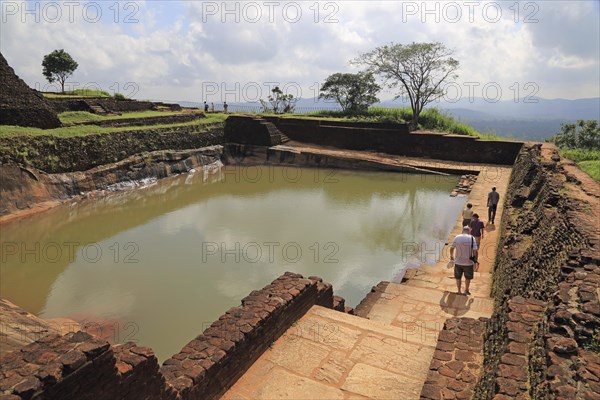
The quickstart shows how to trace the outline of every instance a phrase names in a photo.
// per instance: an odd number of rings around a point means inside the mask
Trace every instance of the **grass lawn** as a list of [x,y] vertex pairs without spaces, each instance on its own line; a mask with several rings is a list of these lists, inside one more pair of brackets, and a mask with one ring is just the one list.
[[582,161],[577,163],[579,167],[597,181],[600,182],[600,160],[589,160],[587,161]]
[[590,175],[591,177],[600,182],[600,150],[567,149],[566,149],[564,150],[559,150],[562,156],[571,160],[575,161],[581,169]]
[[112,96],[108,92],[100,90],[94,89],[77,89],[72,91],[67,91],[63,94],[64,93],[51,93],[47,92],[41,94],[45,97],[50,98],[67,98],[90,97],[102,97],[107,98]]
[[[143,130],[148,129],[148,130],[172,127],[190,126],[199,125],[206,125],[214,123],[223,122],[228,116],[224,114],[211,114],[206,118],[185,123],[152,125],[146,126],[120,127],[103,127],[92,125],[87,125],[67,126],[55,129],[48,129],[46,130],[37,128],[2,125],[0,125],[0,137],[7,137],[29,135],[37,136],[42,135],[51,135],[59,137],[64,137],[83,136],[93,134]],[[127,119],[129,114],[140,114],[138,113],[131,113],[120,116]],[[157,112],[160,115],[165,115],[165,113]]]
[[59,118],[64,125],[65,125],[87,121],[112,120],[134,118],[142,118],[160,116],[165,116],[183,114],[187,114],[187,112],[175,111],[159,111],[150,110],[146,111],[124,113],[120,115],[111,115],[103,116],[84,111],[72,111],[59,114]]

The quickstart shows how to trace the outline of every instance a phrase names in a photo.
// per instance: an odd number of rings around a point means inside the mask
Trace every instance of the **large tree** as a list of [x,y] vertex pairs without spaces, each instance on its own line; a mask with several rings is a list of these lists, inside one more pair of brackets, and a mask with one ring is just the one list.
[[71,76],[78,66],[78,63],[63,49],[56,50],[44,56],[42,64],[43,68],[43,74],[50,83],[56,81],[60,82],[62,94],[64,91],[64,87],[66,79]]
[[565,149],[575,149],[577,148],[587,150],[600,150],[600,127],[597,120],[590,120],[586,121],[582,120],[578,120],[576,124],[561,124],[561,130],[557,134],[549,139],[559,147]]
[[382,89],[376,82],[372,73],[360,72],[355,74],[349,73],[336,73],[329,76],[321,88],[319,98],[332,99],[339,103],[344,112],[353,112],[358,113],[366,111],[370,105],[379,101],[376,95]]
[[382,46],[361,55],[351,62],[355,64],[367,66],[369,71],[382,77],[390,88],[400,91],[396,98],[407,95],[411,105],[413,116],[410,122],[413,129],[417,127],[419,116],[425,106],[444,95],[444,82],[456,79],[457,75],[455,73],[460,63],[452,57],[454,51],[448,48],[443,44],[438,42],[430,43],[413,43],[407,45],[391,43],[390,45]]

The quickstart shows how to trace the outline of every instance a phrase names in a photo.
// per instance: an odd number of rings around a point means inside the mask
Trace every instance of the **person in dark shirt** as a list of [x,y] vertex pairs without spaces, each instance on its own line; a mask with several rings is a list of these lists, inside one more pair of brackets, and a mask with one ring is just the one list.
[[496,191],[496,187],[493,187],[491,192],[488,193],[487,203],[488,211],[488,223],[494,224],[495,217],[498,203],[499,203],[500,196],[498,192]]
[[481,241],[483,239],[484,235],[484,226],[483,222],[479,219],[479,215],[476,213],[474,213],[471,221],[469,226],[471,235],[475,238],[478,247],[480,247]]

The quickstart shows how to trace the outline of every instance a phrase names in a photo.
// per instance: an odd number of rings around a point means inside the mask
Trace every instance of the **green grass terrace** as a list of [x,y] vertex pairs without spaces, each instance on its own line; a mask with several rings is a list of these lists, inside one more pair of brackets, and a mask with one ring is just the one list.
[[163,116],[180,115],[189,114],[191,111],[185,110],[178,112],[151,111],[124,113],[120,115],[114,115],[102,116],[86,112],[65,112],[58,115],[64,127],[46,130],[37,128],[5,125],[0,125],[0,137],[7,137],[29,135],[51,135],[59,137],[71,137],[88,135],[128,131],[150,130],[173,127],[201,125],[211,125],[217,123],[222,123],[228,116],[221,113],[208,114],[205,118],[201,117],[202,113],[198,113],[199,118],[193,121],[180,123],[166,124],[153,124],[149,122],[148,125],[124,127],[103,127],[84,123],[89,121],[114,120],[136,118],[145,118]]

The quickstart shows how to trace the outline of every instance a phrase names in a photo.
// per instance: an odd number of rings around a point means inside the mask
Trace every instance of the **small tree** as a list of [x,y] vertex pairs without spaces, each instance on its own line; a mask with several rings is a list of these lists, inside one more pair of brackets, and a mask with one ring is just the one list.
[[440,42],[428,43],[413,43],[408,45],[394,44],[379,47],[354,59],[351,63],[368,66],[368,71],[381,76],[390,88],[398,88],[399,92],[398,98],[403,94],[408,95],[413,113],[411,124],[413,129],[417,127],[420,113],[426,105],[443,96],[444,92],[442,84],[446,81],[458,77],[455,73],[460,63],[451,57],[453,52]]
[[379,101],[376,95],[382,89],[376,82],[372,73],[360,72],[356,74],[346,73],[336,73],[329,76],[321,88],[319,98],[330,99],[334,100],[339,103],[344,112],[349,112],[358,113],[367,111],[370,105]]
[[293,112],[298,99],[294,98],[292,94],[284,94],[278,86],[271,90],[272,94],[268,96],[268,100],[267,101],[260,99],[261,106],[263,107],[263,112],[272,112],[276,114],[289,113]]
[[56,81],[60,82],[62,94],[65,92],[64,85],[67,78],[72,75],[77,68],[79,64],[63,49],[56,50],[44,56],[42,64],[43,68],[43,74],[50,83]]
[[561,130],[554,136],[547,140],[555,143],[559,147],[563,149],[577,149],[575,148],[586,150],[600,150],[600,127],[597,120],[590,120],[586,121],[582,120],[578,120],[576,124],[561,124]]

